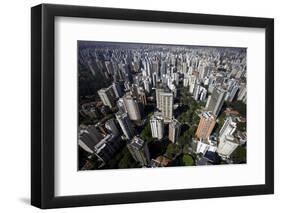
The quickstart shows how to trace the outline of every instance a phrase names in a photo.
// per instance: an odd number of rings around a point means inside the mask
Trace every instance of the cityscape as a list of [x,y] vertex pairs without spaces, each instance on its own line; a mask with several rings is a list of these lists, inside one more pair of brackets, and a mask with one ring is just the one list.
[[160,44],[78,41],[77,57],[78,63],[78,170],[93,170],[193,166],[232,164],[247,164],[247,126],[246,113],[247,91],[247,49],[239,47],[220,47]]

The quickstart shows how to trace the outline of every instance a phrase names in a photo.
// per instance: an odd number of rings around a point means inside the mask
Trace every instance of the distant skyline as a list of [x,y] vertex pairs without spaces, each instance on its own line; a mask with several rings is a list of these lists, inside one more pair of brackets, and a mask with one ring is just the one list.
[[122,48],[130,46],[128,47],[132,48],[132,47],[136,48],[140,46],[154,47],[156,46],[169,48],[173,47],[186,48],[206,48],[225,49],[227,48],[232,49],[241,49],[242,51],[246,51],[247,49],[247,47],[228,46],[224,46],[204,45],[200,45],[180,44],[170,44],[154,43],[150,43],[130,42],[120,42],[100,41],[80,40],[78,40],[77,43],[78,44],[78,48],[93,47],[100,46],[104,46],[108,47],[113,46],[118,46]]

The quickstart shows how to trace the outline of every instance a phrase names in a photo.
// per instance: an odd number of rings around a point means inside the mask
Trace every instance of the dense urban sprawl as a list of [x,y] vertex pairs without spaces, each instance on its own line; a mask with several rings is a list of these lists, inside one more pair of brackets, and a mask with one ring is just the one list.
[[246,78],[246,48],[212,47],[169,45],[118,43],[79,41],[78,46],[79,105],[78,147],[79,151],[78,170],[161,167],[203,165],[233,164],[246,163],[246,144],[247,140],[246,127],[246,103],[247,99]]

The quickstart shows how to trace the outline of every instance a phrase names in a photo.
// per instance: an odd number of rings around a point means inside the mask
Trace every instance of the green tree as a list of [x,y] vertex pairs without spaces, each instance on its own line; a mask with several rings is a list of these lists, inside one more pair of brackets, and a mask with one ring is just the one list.
[[243,131],[241,132],[246,131],[246,122],[241,122],[237,123],[237,130],[241,131]]
[[245,163],[246,161],[246,148],[241,146],[238,146],[234,152],[232,153],[231,158],[234,162],[235,163]]
[[143,129],[140,134],[140,137],[144,140],[149,142],[153,140],[151,133],[151,130],[149,122],[148,122]]
[[189,144],[185,144],[183,148],[183,152],[184,154],[188,154],[189,153],[190,145]]
[[192,140],[192,135],[190,135],[189,131],[185,131],[179,138],[178,140],[178,144],[182,146],[187,145],[185,144],[190,144]]
[[166,156],[171,159],[173,159],[176,155],[180,154],[182,150],[180,146],[176,144],[171,144],[173,143],[169,144],[166,150]]
[[192,126],[188,129],[188,134],[192,136],[196,135],[195,134],[195,132],[197,128],[198,127],[194,125]]
[[194,161],[192,157],[193,156],[187,155],[189,154],[184,154],[182,157],[182,161],[185,166],[190,166],[194,165]]

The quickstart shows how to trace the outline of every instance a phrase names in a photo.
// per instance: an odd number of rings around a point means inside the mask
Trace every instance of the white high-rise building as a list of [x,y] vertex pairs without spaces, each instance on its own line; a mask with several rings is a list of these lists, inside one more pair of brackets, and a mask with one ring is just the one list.
[[239,88],[239,84],[236,80],[232,79],[228,81],[228,85],[227,90],[228,90],[225,97],[225,101],[229,101],[232,102]]
[[129,118],[127,113],[117,112],[115,115],[118,122],[123,132],[127,139],[129,139],[133,138],[135,132],[134,131],[133,125],[132,124]]
[[128,92],[123,98],[124,104],[127,112],[129,116],[132,121],[137,121],[141,120],[141,113],[139,105],[140,104],[137,100],[137,99],[132,97]]
[[86,151],[93,154],[95,145],[97,145],[103,138],[102,134],[97,130],[95,126],[89,126],[88,128],[84,130],[84,129],[80,131],[79,139],[78,143],[80,147],[84,149]]
[[245,103],[246,103],[247,97],[247,89],[246,84],[241,84],[238,94],[237,100],[242,101]]
[[141,166],[145,167],[150,165],[150,155],[148,147],[147,142],[136,136],[127,144],[127,147],[130,152],[132,156]]
[[229,117],[225,120],[224,124],[221,129],[219,133],[219,137],[220,141],[224,141],[226,136],[228,135],[232,135],[235,132],[236,128],[236,123],[231,119],[233,118]]
[[116,102],[116,104],[119,110],[120,111],[124,113],[126,112],[127,113],[123,98],[119,98]]
[[189,92],[191,94],[193,94],[196,83],[197,78],[195,78],[197,77],[193,75],[189,75],[188,78]]
[[239,87],[240,86],[237,85],[233,86],[231,90],[227,93],[227,101],[228,101],[232,102],[239,88]]
[[206,99],[207,91],[205,88],[197,84],[194,90],[193,96],[195,100],[205,101],[204,100]]
[[214,90],[216,85],[216,78],[215,77],[211,75],[209,78],[208,86],[209,84],[208,88],[208,92],[213,93]]
[[107,87],[109,88],[105,88],[98,90],[98,94],[101,100],[105,106],[109,106],[111,109],[115,104],[115,95],[112,87]]
[[155,88],[157,84],[158,80],[158,74],[159,73],[153,72],[152,77],[152,81],[154,89]]
[[206,106],[206,111],[211,111],[216,117],[219,114],[224,102],[225,94],[226,94],[225,90],[224,90],[220,88],[215,88],[211,96],[208,97],[208,100]]
[[164,134],[164,120],[161,115],[153,114],[155,115],[151,116],[150,120],[150,124],[152,136],[154,138],[158,138],[156,139],[161,140],[163,138]]
[[160,95],[160,108],[162,113],[163,119],[164,117],[164,122],[166,122],[170,121],[173,117],[173,93],[167,92],[161,92]]
[[172,78],[172,82],[173,80],[178,87],[179,84],[179,76],[178,72],[174,72],[176,73],[173,73]]
[[230,156],[235,150],[239,145],[239,140],[233,137],[235,136],[231,135],[228,135],[223,139],[225,140],[220,141],[218,147],[217,151],[219,155],[223,158],[229,158]]
[[201,154],[205,155],[207,151],[215,152],[217,149],[217,142],[215,141],[213,141],[209,139],[201,139],[199,140],[194,140],[194,142],[195,142],[197,146],[196,147],[196,153],[203,153]]
[[122,97],[123,94],[120,86],[119,83],[113,83],[112,86],[112,88],[114,92],[116,98],[118,98]]
[[180,122],[175,119],[173,119],[169,124],[169,140],[173,143],[175,143],[179,137],[181,128],[181,126]]
[[151,78],[147,77],[143,79],[144,88],[147,93],[150,93],[151,91],[151,86],[150,79]]
[[199,67],[198,66],[199,75],[199,79],[202,80],[207,76],[209,75],[209,68],[205,63],[201,63]]
[[111,61],[105,61],[105,66],[108,73],[109,74],[113,75],[114,73],[114,69]]
[[165,91],[164,90],[163,88],[156,88],[155,92],[156,94],[156,106],[158,110],[161,110],[160,106],[161,108],[161,103],[160,94]]
[[116,124],[116,120],[113,118],[108,120],[105,122],[105,126],[107,130],[108,129],[113,135],[118,136],[120,133],[118,129]]
[[188,86],[188,75],[185,74],[184,77],[183,82],[183,86],[186,87]]

